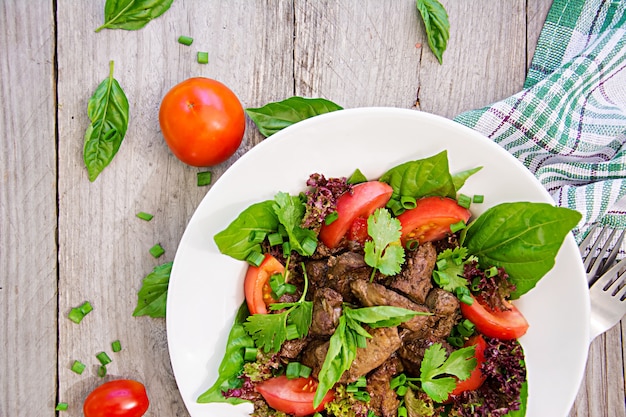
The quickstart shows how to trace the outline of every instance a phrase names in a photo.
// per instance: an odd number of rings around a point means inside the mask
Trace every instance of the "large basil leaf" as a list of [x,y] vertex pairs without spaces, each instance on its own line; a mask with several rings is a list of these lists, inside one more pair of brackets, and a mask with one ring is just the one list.
[[456,198],[456,188],[452,177],[449,170],[447,151],[443,151],[438,154],[427,158],[407,162],[392,168],[381,176],[379,181],[387,183],[393,188],[392,198],[398,199],[402,196],[407,197],[419,198],[427,196],[440,196]]
[[254,204],[245,209],[228,227],[214,236],[214,240],[221,252],[234,258],[240,260],[245,260],[249,253],[254,250],[260,252],[261,248],[260,244],[250,241],[251,232],[258,231],[269,233],[277,230],[279,222],[276,214],[273,208],[274,200],[268,200],[263,202]]
[[84,161],[88,171],[89,180],[93,182],[101,172],[112,160],[119,149],[128,127],[129,115],[129,106],[127,98],[119,83],[113,77],[114,64],[111,60],[109,77],[100,83],[93,95],[88,101],[88,117],[92,122],[86,131],[83,155]]
[[221,392],[238,387],[241,383],[238,377],[243,370],[244,360],[244,352],[245,348],[254,348],[254,342],[244,329],[243,324],[249,315],[249,312],[245,301],[238,310],[235,320],[228,337],[225,353],[218,369],[218,377],[214,384],[206,391],[197,398],[197,403],[204,403],[225,402],[233,404],[240,404],[248,401],[233,397],[225,398]]
[[114,29],[137,30],[143,28],[147,23],[165,13],[171,6],[173,0],[107,0],[105,4],[104,13],[104,17],[105,23],[94,31],[98,32],[103,29]]
[[437,58],[440,64],[442,63],[442,57],[447,47],[449,36],[450,26],[447,13],[443,5],[437,0],[416,0],[416,6],[419,11],[425,26],[429,46],[431,50]]
[[157,266],[143,279],[141,288],[138,292],[138,298],[137,305],[132,315],[135,316],[149,316],[155,318],[161,318],[166,316],[166,307],[169,281],[173,263],[168,261],[167,263]]
[[524,202],[502,203],[490,208],[468,226],[464,231],[462,244],[467,248],[469,253],[477,256],[481,267],[487,268],[493,266],[503,267],[517,288],[511,297],[515,299],[532,289],[536,284],[554,265],[556,256],[565,237],[581,218],[581,214],[573,210],[544,203]]
[[311,117],[330,112],[343,109],[342,107],[328,100],[320,98],[306,98],[295,96],[282,101],[269,103],[259,108],[248,108],[245,110],[248,115],[254,122],[262,135],[268,137],[286,127]]

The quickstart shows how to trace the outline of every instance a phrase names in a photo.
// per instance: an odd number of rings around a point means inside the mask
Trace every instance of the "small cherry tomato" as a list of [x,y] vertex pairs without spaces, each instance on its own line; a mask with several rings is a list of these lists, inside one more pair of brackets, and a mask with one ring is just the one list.
[[354,185],[352,194],[346,193],[337,199],[337,219],[328,225],[323,224],[319,234],[319,238],[325,245],[331,249],[337,247],[352,225],[355,220],[360,217],[366,219],[378,208],[384,207],[391,197],[393,190],[388,184],[377,181],[371,181]]
[[397,217],[402,226],[402,235],[401,240],[404,245],[409,241],[416,240],[421,243],[440,240],[452,233],[449,226],[462,220],[467,223],[471,215],[469,210],[458,205],[454,199],[443,197],[434,196],[432,197],[425,197],[417,200],[415,208],[407,210]]
[[86,398],[83,407],[83,412],[85,417],[140,417],[144,415],[149,406],[149,400],[144,385],[138,381],[121,379],[107,382],[94,389]]
[[274,377],[257,384],[256,389],[263,397],[269,406],[279,411],[296,416],[307,416],[324,409],[324,405],[329,402],[334,398],[334,391],[330,391],[326,394],[317,408],[313,408],[313,402],[318,383],[314,378],[300,378],[290,379],[284,376]]
[[240,145],[245,131],[245,119],[243,107],[235,94],[223,84],[215,80],[201,77],[188,79],[174,86],[164,97],[160,106],[159,120],[162,133],[167,144],[174,155],[183,162],[189,165],[200,167],[212,166],[221,163],[233,155]]
[[266,254],[264,259],[259,267],[249,266],[246,275],[244,282],[244,293],[248,308],[251,314],[267,314],[267,305],[277,301],[272,298],[272,292],[269,281],[272,275],[280,273],[284,273],[284,267],[276,258],[269,254]]
[[449,396],[455,396],[461,394],[462,392],[476,390],[483,384],[486,378],[481,371],[481,367],[485,360],[484,352],[487,346],[487,344],[482,335],[475,335],[468,340],[465,346],[475,346],[475,351],[474,356],[478,363],[468,378],[462,381],[457,381],[456,387]]
[[505,305],[510,310],[493,310],[481,303],[479,299],[472,297],[473,301],[472,305],[460,303],[462,315],[473,323],[478,331],[482,334],[489,337],[505,340],[518,338],[525,334],[529,325],[522,313],[512,304],[505,301]]

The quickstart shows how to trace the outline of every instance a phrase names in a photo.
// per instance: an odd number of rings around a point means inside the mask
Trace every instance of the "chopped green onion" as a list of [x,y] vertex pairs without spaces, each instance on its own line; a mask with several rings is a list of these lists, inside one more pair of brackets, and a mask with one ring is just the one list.
[[79,308],[84,315],[86,315],[92,311],[93,311],[93,308],[89,301],[85,301]]
[[472,332],[475,328],[475,325],[470,320],[466,319],[460,323],[462,327],[463,327],[468,330],[472,330]]
[[210,171],[204,171],[202,172],[198,172],[197,175],[197,186],[206,186],[211,184],[212,178],[212,172]]
[[356,184],[368,181],[367,177],[358,169],[356,169],[347,180],[348,185],[349,184]]
[[450,227],[450,231],[453,233],[455,233],[465,228],[466,226],[465,222],[462,220],[459,221],[459,222],[451,224]]
[[358,391],[353,394],[356,399],[367,403],[368,402],[372,399],[371,398],[370,394],[366,391]]
[[466,294],[460,294],[462,295],[458,297],[460,301],[467,305],[472,305],[473,303],[473,299],[470,295]]
[[267,235],[267,233],[263,231],[255,230],[254,230],[250,232],[248,240],[253,243],[260,243],[264,241]]
[[111,358],[109,357],[107,353],[103,351],[97,354],[96,353],[96,358],[99,360],[102,365],[106,365],[112,362]]
[[406,384],[407,380],[407,378],[405,374],[401,374],[391,379],[390,384],[390,388],[395,390],[398,387]]
[[387,208],[391,210],[394,215],[397,216],[401,214],[401,213],[405,211],[405,209],[400,201],[393,199],[391,199],[386,205]]
[[411,239],[406,242],[406,249],[410,251],[412,251],[417,250],[417,249],[419,246],[419,240]]
[[178,41],[179,43],[184,45],[189,46],[193,43],[193,38],[186,36],[183,35],[178,38]]
[[299,376],[303,378],[308,378],[311,374],[313,369],[305,365],[302,364],[301,363]]
[[75,323],[79,324],[87,314],[93,310],[93,308],[89,301],[85,301],[84,303],[77,307],[72,308],[68,314],[68,318]]
[[407,210],[415,208],[417,205],[416,199],[410,196],[403,196],[400,198],[400,202],[403,208]]
[[255,361],[257,357],[258,349],[256,348],[246,347],[244,351],[244,360],[249,362],[251,361]]
[[441,259],[436,261],[436,265],[439,270],[442,270],[446,268],[447,266],[447,259],[443,258]]
[[261,264],[265,258],[265,257],[261,252],[255,251],[251,251],[246,258],[246,261],[250,264],[257,267],[261,265]]
[[474,195],[472,200],[474,204],[475,203],[479,204],[484,202],[484,196],[482,195]]
[[200,64],[206,64],[210,61],[209,60],[208,52],[200,52],[200,50],[197,54],[197,62]]
[[432,277],[436,284],[442,287],[449,284],[450,283],[450,279],[444,274],[440,274],[439,271],[433,271],[433,273]]
[[365,376],[361,376],[355,381],[350,385],[352,385],[363,388],[367,386],[367,380]]
[[480,281],[481,281],[480,277],[476,277],[472,280],[471,287],[471,291],[476,292],[480,290]]
[[492,266],[492,267],[485,271],[485,275],[490,278],[495,276],[498,275],[498,270],[496,266]]
[[98,377],[102,378],[106,376],[107,372],[106,366],[104,365],[100,365],[97,372]]
[[473,328],[469,328],[463,325],[464,324],[460,324],[456,326],[456,329],[460,335],[464,337],[468,337],[472,335],[474,333],[474,329]]
[[300,338],[299,331],[298,333],[297,327],[295,324],[291,324],[286,326],[286,336],[287,340],[292,340]]
[[55,410],[56,411],[66,411],[68,408],[68,403],[64,402],[60,402],[56,405]]
[[325,225],[327,225],[327,226],[334,222],[334,221],[338,219],[338,214],[336,211],[327,215],[325,219],[324,220]]
[[408,391],[408,387],[405,385],[401,386],[399,386],[396,390],[396,394],[399,396],[403,397],[406,393]]
[[463,347],[464,343],[463,338],[456,336],[452,337],[449,337],[446,339],[448,343],[455,347]]
[[154,216],[151,214],[144,212],[138,212],[136,215],[136,217],[145,221],[150,221]]
[[268,235],[268,239],[270,246],[275,246],[279,245],[283,243],[283,238],[281,234],[279,233],[273,233]]
[[160,244],[157,243],[152,247],[149,249],[149,253],[155,258],[159,258],[161,256],[165,253],[165,251]]
[[286,258],[290,256],[291,251],[291,247],[289,242],[284,242],[282,245],[283,252],[283,256]]
[[[407,408],[404,406],[400,406],[397,410],[397,417],[407,417],[408,415]],[[403,393],[402,397],[404,395]],[[405,392],[406,394],[406,389]]]
[[317,247],[317,241],[309,237],[306,237],[301,243],[302,249],[305,254],[312,255],[315,251]]
[[358,387],[353,384],[348,384],[345,389],[347,393],[355,393],[359,391],[359,387]]
[[466,209],[470,207],[471,203],[471,198],[468,196],[464,194],[459,194],[458,198],[457,199],[457,204],[462,207],[466,208]]
[[72,365],[71,368],[72,371],[80,375],[81,374],[82,374],[86,367],[86,365],[81,362],[77,360],[75,360]]
[[114,340],[111,345],[113,353],[114,352],[119,352],[122,350],[121,343],[119,340]]
[[294,379],[299,377],[300,373],[300,368],[301,364],[298,362],[289,362],[287,365],[286,369],[285,374],[288,379]]

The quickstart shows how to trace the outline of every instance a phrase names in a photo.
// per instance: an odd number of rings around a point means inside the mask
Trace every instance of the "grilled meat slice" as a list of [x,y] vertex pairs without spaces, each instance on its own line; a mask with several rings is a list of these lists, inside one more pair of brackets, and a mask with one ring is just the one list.
[[[423,305],[415,303],[406,297],[380,284],[375,283],[371,283],[365,280],[357,280],[350,283],[350,287],[353,293],[360,302],[365,306],[391,306],[400,307],[420,312],[429,312],[428,308]],[[419,331],[427,327],[429,316],[418,315],[408,321],[401,324],[400,326],[415,331]]]
[[300,339],[296,339],[286,340],[281,347],[279,354],[280,358],[294,359],[298,357],[302,351],[307,345],[309,343],[309,339],[305,338]]
[[313,304],[312,321],[309,333],[313,336],[331,336],[334,332],[337,326],[339,318],[342,313],[342,308],[343,298],[340,293],[330,288],[320,288],[315,291],[313,299]]
[[427,242],[419,246],[417,250],[408,252],[406,263],[400,274],[395,276],[390,279],[388,286],[404,294],[413,301],[422,304],[425,302],[427,295],[432,287],[432,282],[431,277],[436,263],[437,255],[435,248],[431,242]]
[[376,416],[385,417],[396,417],[398,407],[400,403],[394,390],[390,388],[390,382],[392,378],[403,370],[402,364],[397,356],[393,355],[380,366],[373,371],[367,378],[367,391],[371,398],[369,404],[370,408],[374,411]]
[[429,339],[442,339],[448,337],[453,327],[458,323],[460,316],[460,303],[457,297],[449,292],[439,288],[434,288],[429,293],[426,299],[426,304],[430,310],[434,314],[431,318],[430,331]]

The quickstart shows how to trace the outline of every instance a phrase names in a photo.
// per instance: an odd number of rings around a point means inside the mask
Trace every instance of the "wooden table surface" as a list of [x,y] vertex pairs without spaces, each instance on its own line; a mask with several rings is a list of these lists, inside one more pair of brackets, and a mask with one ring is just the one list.
[[[96,374],[96,352],[110,351],[110,343],[118,338],[124,346],[108,367],[108,378],[130,377],[145,382],[152,403],[147,416],[188,416],[176,385],[169,359],[165,320],[132,316],[142,278],[160,263],[172,260],[187,223],[209,187],[196,186],[197,169],[183,164],[170,153],[159,131],[158,111],[161,98],[174,84],[193,76],[206,76],[222,81],[236,93],[245,107],[255,107],[295,95],[327,98],[348,108],[364,106],[391,106],[426,111],[452,118],[462,111],[484,106],[519,91],[550,4],[547,0],[500,0],[444,1],[452,25],[449,46],[441,66],[426,46],[425,33],[413,0],[176,0],[168,11],[139,31],[110,30],[94,31],[103,21],[105,0],[82,1],[68,0],[0,0],[0,317],[0,417],[53,416],[56,402],[68,402],[69,408],[59,416],[80,416],[85,395],[103,381]],[[129,99],[131,124],[116,158],[93,183],[89,182],[82,158],[88,99],[108,73],[110,60],[115,61],[115,75]],[[624,417],[624,340],[626,328],[624,321],[591,344],[586,375],[569,416],[584,417]],[[263,139],[249,119],[242,146],[230,160],[212,168],[215,180],[239,157]],[[88,299],[95,309],[78,325],[67,319],[68,311]],[[152,258],[147,249],[159,242],[167,252],[159,259]],[[81,376],[69,368],[76,358],[89,366]],[[196,51],[208,51],[210,64],[197,64]],[[141,221],[134,215],[141,210],[155,215],[151,222]],[[177,43],[179,34],[195,38],[192,47]]]

